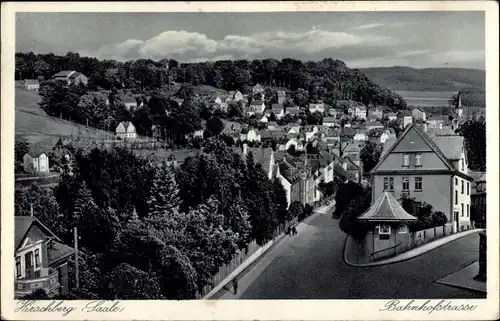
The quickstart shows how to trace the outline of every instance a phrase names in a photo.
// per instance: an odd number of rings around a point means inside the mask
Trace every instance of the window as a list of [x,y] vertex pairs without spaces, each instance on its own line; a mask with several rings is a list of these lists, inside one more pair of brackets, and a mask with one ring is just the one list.
[[415,157],[415,166],[422,166],[421,160],[422,158],[421,154],[416,154]]
[[458,178],[455,178],[455,185],[458,185]]
[[35,252],[35,267],[39,267],[40,265],[40,256],[39,249],[36,249]]
[[405,167],[409,167],[410,163],[409,165],[409,154],[403,154],[403,166]]
[[402,180],[402,190],[405,191],[409,191],[410,187],[410,181],[408,177],[403,177]]
[[471,183],[467,182],[467,195],[470,195],[470,184]]
[[465,181],[461,180],[461,194],[464,194],[464,182]]
[[386,177],[384,177],[384,185],[383,189],[384,191],[388,190],[388,178]]
[[468,218],[470,215],[470,207],[468,203],[467,205],[467,213],[466,214]]
[[461,215],[463,218],[464,214],[464,205],[465,204],[461,203]]
[[415,191],[422,191],[422,177],[415,177]]
[[464,171],[465,171],[464,160],[462,157],[461,162],[461,170]]
[[398,234],[403,234],[408,233],[408,227],[406,225],[403,225],[399,226],[398,230]]
[[21,277],[21,259],[20,257],[16,257],[16,274],[18,278]]
[[378,226],[379,234],[379,239],[389,239],[390,237],[391,232],[391,228],[389,224],[382,224]]
[[389,191],[394,191],[394,179],[395,178],[391,177],[389,179]]

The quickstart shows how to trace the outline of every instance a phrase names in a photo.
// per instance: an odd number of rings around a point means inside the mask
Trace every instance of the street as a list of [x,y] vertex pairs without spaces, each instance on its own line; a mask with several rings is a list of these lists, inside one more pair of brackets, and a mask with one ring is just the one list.
[[[303,227],[297,236],[287,237],[257,261],[240,276],[241,281],[247,280],[248,285],[240,284],[239,299],[393,299],[424,298],[428,299],[445,298],[485,298],[484,294],[472,292],[435,283],[436,280],[465,267],[478,259],[478,233],[466,236],[413,259],[395,264],[366,268],[351,267],[343,261],[343,251],[345,235],[338,227],[338,221],[332,218],[331,214],[322,214]],[[227,292],[221,299],[230,299],[231,293]]]

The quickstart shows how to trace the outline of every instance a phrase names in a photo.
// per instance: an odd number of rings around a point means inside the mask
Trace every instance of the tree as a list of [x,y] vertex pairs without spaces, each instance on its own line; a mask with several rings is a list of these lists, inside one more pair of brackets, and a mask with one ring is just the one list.
[[370,142],[366,142],[360,152],[360,159],[362,163],[364,173],[368,173],[375,167],[379,160],[381,155],[382,149],[380,145]]
[[224,129],[224,124],[222,120],[218,117],[211,117],[211,118],[207,120],[206,126],[207,130],[211,135],[216,136],[220,134]]
[[147,201],[149,208],[149,215],[168,215],[174,211],[178,211],[180,202],[179,193],[179,189],[175,177],[174,171],[172,167],[165,162],[153,165],[153,178]]
[[15,143],[15,167],[16,171],[21,171],[25,168],[23,166],[24,162],[23,158],[25,154],[26,154],[30,151],[29,144],[24,140],[17,140]]
[[285,223],[289,218],[289,214],[287,208],[288,204],[287,201],[286,192],[280,180],[276,178],[272,179],[272,184],[273,200],[274,210],[276,217],[280,223]]
[[371,189],[367,188],[365,189],[361,188],[360,193],[348,200],[348,203],[344,206],[340,217],[339,226],[341,230],[345,233],[350,235],[357,239],[362,239],[366,234],[368,230],[367,223],[361,221],[357,218],[364,213],[369,209],[371,202]]
[[295,201],[291,203],[289,208],[289,212],[292,219],[295,218],[299,218],[297,217],[301,216],[304,211],[304,206],[299,201]]
[[456,132],[460,135],[464,137],[465,143],[465,147],[467,151],[468,161],[468,169],[475,171],[486,171],[486,126],[485,122],[474,120],[469,120],[464,123],[460,125]]
[[136,268],[126,263],[123,263],[118,265],[106,275],[107,285],[109,293],[109,297],[113,299],[132,300],[147,300],[162,299],[162,295],[160,293],[160,285],[157,277],[150,277],[147,273]]

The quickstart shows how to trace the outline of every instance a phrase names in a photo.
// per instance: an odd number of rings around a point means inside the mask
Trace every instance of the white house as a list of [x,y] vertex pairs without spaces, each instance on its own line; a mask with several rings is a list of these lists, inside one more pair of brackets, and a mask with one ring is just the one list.
[[283,117],[285,113],[283,104],[273,104],[271,108],[271,109],[274,114],[277,120]]
[[23,156],[24,170],[28,173],[34,172],[43,173],[48,173],[50,168],[49,165],[49,159],[47,155],[43,152],[30,152],[32,153],[27,153]]
[[368,140],[368,138],[366,134],[362,131],[359,131],[354,135],[353,140],[357,142],[363,142]]
[[323,120],[323,125],[329,127],[335,127],[336,123],[336,121],[335,117],[324,117]]
[[250,105],[247,114],[252,115],[259,114],[263,114],[266,108],[264,102],[259,100],[254,100]]
[[390,112],[385,114],[384,115],[385,118],[386,116],[389,121],[393,121],[397,120],[398,116],[397,117],[397,113]]
[[266,123],[268,122],[268,117],[265,115],[263,115],[259,120],[259,122]]
[[261,135],[259,131],[255,129],[253,129],[243,128],[240,134],[240,141],[255,141],[260,142],[261,140]]
[[315,134],[318,133],[319,130],[317,126],[313,125],[308,125],[303,127],[303,133],[304,131],[306,141],[310,141]]
[[116,136],[121,139],[135,139],[137,136],[136,129],[134,125],[130,122],[120,122],[116,129]]
[[366,107],[362,106],[357,106],[355,109],[355,116],[359,119],[366,119],[367,113]]
[[136,98],[131,96],[125,96],[121,99],[125,106],[126,106],[127,110],[129,110],[132,108],[140,107],[143,105],[142,100],[140,104],[138,104]]
[[55,80],[63,81],[68,85],[72,84],[77,85],[82,84],[87,85],[88,81],[87,77],[81,73],[73,70],[74,71],[65,70],[67,71],[62,71],[56,74],[51,78]]
[[38,92],[40,85],[38,80],[34,79],[25,79],[24,84],[26,90],[35,91],[37,91]]
[[426,120],[426,113],[423,111],[417,108],[415,108],[412,110],[412,114],[413,120],[420,120],[425,122]]
[[312,113],[317,112],[324,113],[325,109],[324,105],[321,101],[321,103],[310,103],[308,108],[311,114]]

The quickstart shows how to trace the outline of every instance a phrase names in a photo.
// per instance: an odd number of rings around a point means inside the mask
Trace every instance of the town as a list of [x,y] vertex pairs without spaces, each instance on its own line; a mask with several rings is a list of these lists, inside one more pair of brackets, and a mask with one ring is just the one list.
[[[443,244],[456,247],[468,239],[466,246],[476,259],[463,271],[452,263],[461,258],[444,258],[434,266],[442,266],[449,276],[414,277],[420,286],[408,289],[423,297],[485,297],[486,293],[486,167],[485,94],[482,88],[466,88],[455,91],[392,91],[375,84],[361,70],[348,68],[344,62],[331,59],[307,63],[294,59],[223,60],[212,63],[180,63],[171,59],[120,62],[83,57],[72,52],[67,55],[16,53],[15,238],[15,298],[120,299],[285,298],[394,298],[377,286],[363,294],[357,285],[344,294],[326,288],[312,293],[313,280],[298,286],[300,276],[323,264],[317,255],[334,251],[338,260],[325,270],[337,269],[338,273],[361,277],[354,269],[371,267],[361,279],[387,277],[387,273],[400,273],[395,264],[383,272],[374,267],[433,254]],[[292,281],[286,266],[274,266],[273,282],[258,276],[258,256],[274,257],[281,246],[292,246],[294,242],[303,242],[304,251],[297,248],[292,266],[298,278]],[[332,242],[309,241],[315,232]],[[303,292],[286,290],[290,284]],[[253,264],[257,266],[249,272],[241,272]],[[450,249],[446,255],[460,255]],[[350,279],[354,285],[364,281]]]

